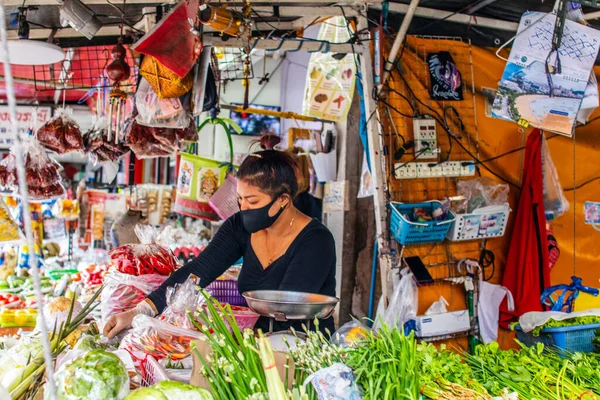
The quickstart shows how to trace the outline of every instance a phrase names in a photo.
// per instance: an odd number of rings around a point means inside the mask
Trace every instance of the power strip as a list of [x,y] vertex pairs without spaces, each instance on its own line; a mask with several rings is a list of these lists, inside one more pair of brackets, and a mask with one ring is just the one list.
[[413,133],[415,146],[414,150],[417,159],[437,159],[438,155],[437,143],[436,122],[434,119],[428,118],[430,119],[413,119]]
[[474,176],[476,171],[475,162],[471,161],[448,161],[443,163],[423,162],[399,163],[394,164],[394,172],[396,179],[420,179],[446,177],[457,177]]

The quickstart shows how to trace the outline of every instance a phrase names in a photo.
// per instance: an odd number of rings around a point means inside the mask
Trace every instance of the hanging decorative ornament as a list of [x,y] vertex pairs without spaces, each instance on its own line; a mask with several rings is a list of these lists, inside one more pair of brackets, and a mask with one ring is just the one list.
[[244,87],[244,98],[243,107],[244,109],[248,108],[249,104],[250,75],[251,74],[252,62],[251,47],[250,45],[252,32],[250,15],[252,10],[251,5],[249,1],[247,1],[243,9],[245,29],[246,36],[244,46],[244,71],[243,69],[244,77],[242,83]]
[[130,76],[130,67],[126,61],[126,49],[121,43],[121,38],[118,44],[111,49],[111,56],[113,60],[106,68],[106,73],[112,84],[111,90],[109,94],[108,115],[108,129],[107,138],[108,142],[119,143],[119,139],[122,135],[122,125],[125,118],[125,105],[127,98],[127,94],[120,89],[120,85],[122,81],[127,80]]

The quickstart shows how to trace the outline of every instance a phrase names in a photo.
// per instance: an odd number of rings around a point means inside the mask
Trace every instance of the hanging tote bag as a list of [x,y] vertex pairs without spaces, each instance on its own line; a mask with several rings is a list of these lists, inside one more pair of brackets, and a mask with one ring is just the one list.
[[[228,139],[230,150],[230,163],[225,163],[198,156],[196,146],[192,144],[187,153],[179,152],[181,158],[178,173],[176,197],[174,211],[180,214],[210,221],[219,221],[221,217],[210,204],[210,200],[225,181],[227,176],[233,169],[233,148],[229,130],[225,129]],[[209,118],[202,123],[198,129],[199,132],[208,122],[216,124],[224,125],[223,119],[215,118]]]

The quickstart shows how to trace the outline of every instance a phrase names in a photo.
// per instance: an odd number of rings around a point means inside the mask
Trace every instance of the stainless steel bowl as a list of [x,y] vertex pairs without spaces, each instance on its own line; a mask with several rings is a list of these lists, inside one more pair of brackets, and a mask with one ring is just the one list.
[[297,320],[311,320],[315,318],[323,319],[329,317],[333,312],[339,300],[338,298],[318,294],[290,291],[263,290],[244,292],[242,295],[246,300],[250,309],[263,316],[271,317],[278,321]]

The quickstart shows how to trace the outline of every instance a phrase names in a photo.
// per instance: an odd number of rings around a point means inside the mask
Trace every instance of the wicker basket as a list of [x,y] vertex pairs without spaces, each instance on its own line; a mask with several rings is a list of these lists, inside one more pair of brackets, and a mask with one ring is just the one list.
[[145,56],[140,67],[140,73],[149,83],[161,99],[166,98],[173,98],[181,96],[190,91],[193,85],[193,79],[191,73],[182,78],[161,64],[152,56]]

